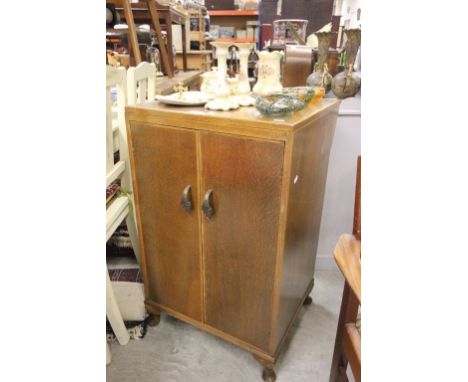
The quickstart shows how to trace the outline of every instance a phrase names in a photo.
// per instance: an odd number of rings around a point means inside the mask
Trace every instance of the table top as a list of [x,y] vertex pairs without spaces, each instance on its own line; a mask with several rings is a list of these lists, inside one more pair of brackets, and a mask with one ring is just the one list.
[[271,118],[263,115],[254,107],[242,107],[236,110],[226,111],[218,111],[206,110],[202,107],[170,106],[156,101],[128,107],[126,113],[129,119],[133,119],[137,120],[141,118],[148,120],[154,120],[164,124],[169,121],[171,125],[176,125],[182,127],[192,127],[196,124],[205,125],[222,125],[227,127],[237,128],[240,126],[246,126],[263,129],[285,131],[290,131],[301,127],[309,123],[313,120],[331,112],[338,114],[338,110],[340,101],[336,99],[323,99],[315,106],[309,105],[299,111],[288,116]]
[[[166,6],[158,4],[157,9],[160,19],[164,19],[166,15],[170,15],[172,23],[177,24],[185,24],[186,19],[189,17],[189,14],[178,10],[171,6]],[[134,17],[135,21],[139,21],[144,20],[144,21],[151,20],[150,13],[147,6],[146,2],[139,2],[135,3],[131,3],[132,12]],[[125,19],[125,15],[123,10],[123,6],[119,0],[111,0],[110,2],[116,4],[116,9],[119,13],[122,18]]]

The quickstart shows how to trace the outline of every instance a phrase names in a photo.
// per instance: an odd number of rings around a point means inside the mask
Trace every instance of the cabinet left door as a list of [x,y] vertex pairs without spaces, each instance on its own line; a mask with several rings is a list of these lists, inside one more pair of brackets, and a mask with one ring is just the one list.
[[146,296],[148,300],[202,322],[202,303],[200,261],[199,202],[197,174],[196,133],[192,131],[130,121],[129,135],[133,169],[135,200],[142,244],[142,261]]

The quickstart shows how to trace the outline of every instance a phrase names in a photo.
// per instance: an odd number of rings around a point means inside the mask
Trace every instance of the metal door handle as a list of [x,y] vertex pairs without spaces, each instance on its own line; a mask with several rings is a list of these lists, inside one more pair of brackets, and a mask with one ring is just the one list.
[[214,215],[215,213],[212,202],[212,197],[213,193],[212,189],[209,189],[205,194],[205,195],[202,202],[202,209],[205,215],[208,219],[211,219]]
[[189,213],[193,210],[192,193],[192,187],[191,185],[187,185],[184,189],[182,195],[181,204],[183,209],[188,213]]

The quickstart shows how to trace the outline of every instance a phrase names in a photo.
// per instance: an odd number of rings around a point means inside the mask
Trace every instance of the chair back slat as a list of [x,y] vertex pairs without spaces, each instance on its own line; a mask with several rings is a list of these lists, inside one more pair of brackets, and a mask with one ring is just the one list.
[[[112,177],[106,177],[106,187],[108,184],[110,179],[115,180],[114,174],[120,175],[121,171],[116,171],[115,166],[119,165],[121,168],[125,168],[120,165],[120,163],[114,163],[114,152],[117,150],[114,144],[113,123],[113,107],[117,112],[117,124],[119,139],[119,152],[126,151],[122,149],[123,142],[126,146],[125,110],[126,100],[127,74],[125,68],[122,67],[116,68],[108,66],[106,68],[106,170],[107,174],[113,173]],[[113,103],[112,96],[112,89],[115,89],[116,93],[116,101]],[[125,138],[122,138],[122,134],[125,134]],[[122,155],[120,155],[120,159],[122,160]]]
[[129,68],[127,74],[128,103],[130,105],[141,104],[148,101],[154,101],[155,95],[155,85],[156,67],[154,63],[142,62],[138,66]]
[[111,90],[108,86],[106,89],[106,172],[109,173],[112,169],[114,165],[114,141],[112,127],[112,116],[111,103],[112,105],[111,96]]

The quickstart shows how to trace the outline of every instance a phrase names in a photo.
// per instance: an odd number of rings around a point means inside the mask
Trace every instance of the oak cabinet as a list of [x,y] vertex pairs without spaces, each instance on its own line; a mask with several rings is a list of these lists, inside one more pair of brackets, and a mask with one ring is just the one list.
[[264,379],[274,376],[273,367],[289,327],[313,287],[313,276],[329,153],[335,129],[338,101],[324,100],[317,108],[310,107],[283,119],[266,119],[253,108],[244,108],[231,112],[205,111],[201,108],[169,108],[155,102],[126,108],[126,116],[138,226],[141,248],[147,310],[157,318],[162,311],[225,339],[251,352],[264,367]]

